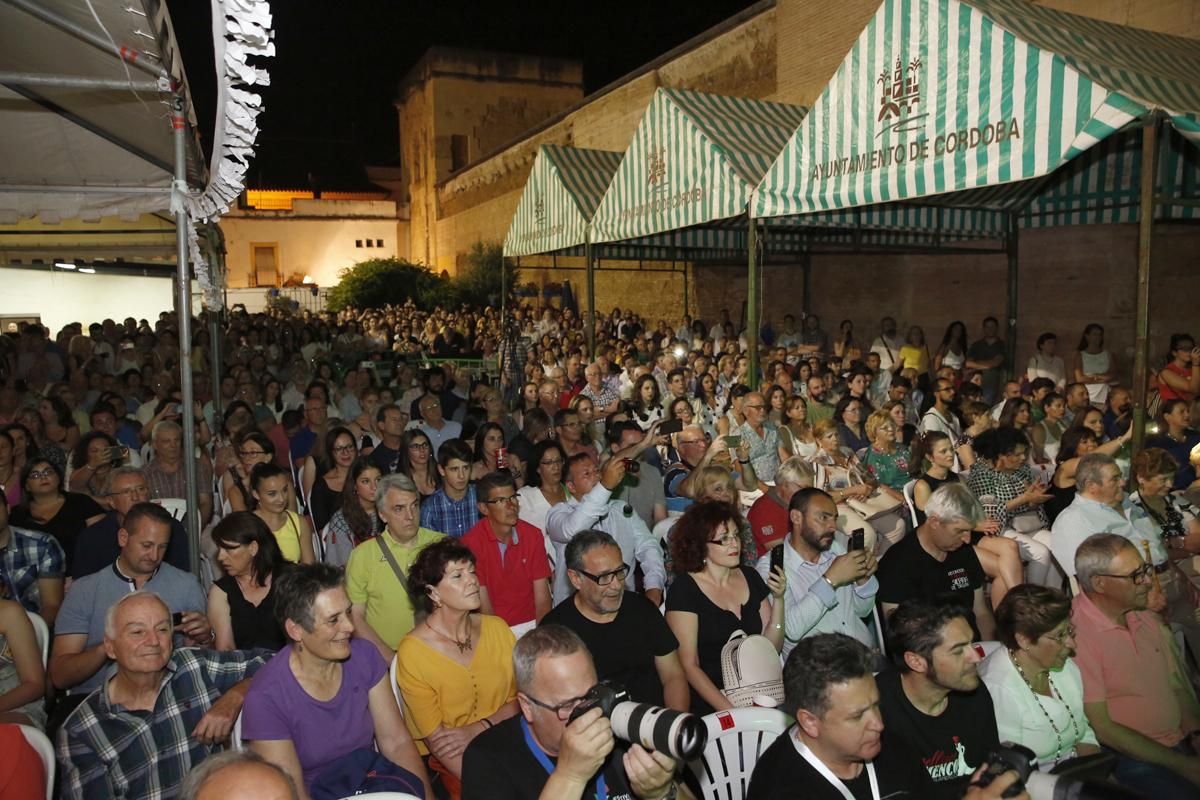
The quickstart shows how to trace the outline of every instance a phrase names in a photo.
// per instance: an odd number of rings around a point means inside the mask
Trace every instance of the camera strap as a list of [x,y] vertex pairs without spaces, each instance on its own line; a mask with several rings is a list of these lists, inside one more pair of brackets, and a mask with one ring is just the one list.
[[[845,785],[824,763],[820,761],[800,739],[795,731],[790,731],[788,735],[799,755],[835,788],[841,793],[846,800],[855,800],[854,796]],[[880,793],[876,774],[872,763],[868,761],[864,765],[868,775],[872,797],[876,800],[880,800]]]
[[[522,716],[520,723],[526,745],[535,758],[546,771],[548,775],[554,773],[555,765],[534,739],[526,720]],[[596,777],[597,783],[596,800],[607,800],[607,792],[604,774],[604,765]],[[878,798],[878,792],[875,797]]]

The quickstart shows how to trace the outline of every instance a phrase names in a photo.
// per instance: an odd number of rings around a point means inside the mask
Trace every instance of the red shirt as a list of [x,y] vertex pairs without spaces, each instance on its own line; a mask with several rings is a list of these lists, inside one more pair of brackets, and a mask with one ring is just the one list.
[[534,581],[548,580],[551,574],[543,536],[538,529],[526,522],[518,520],[502,557],[500,541],[494,533],[489,519],[483,518],[462,536],[461,542],[471,550],[477,559],[476,572],[481,586],[486,587],[495,614],[511,626],[535,620]]
[[[1179,391],[1172,388],[1164,381],[1160,379],[1157,382],[1160,398],[1164,401],[1176,399],[1181,399],[1190,402],[1194,399],[1193,393],[1184,391]],[[1191,379],[1191,367],[1178,367],[1173,360],[1164,367],[1164,371],[1169,371],[1186,381]]]
[[779,499],[768,492],[757,499],[751,507],[747,515],[757,547],[757,557],[764,555],[768,549],[790,533],[790,521],[788,509],[781,505]]

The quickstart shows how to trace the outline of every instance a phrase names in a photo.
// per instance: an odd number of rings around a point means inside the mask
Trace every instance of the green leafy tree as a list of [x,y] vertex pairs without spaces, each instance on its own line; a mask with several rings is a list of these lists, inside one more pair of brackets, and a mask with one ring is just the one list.
[[510,260],[503,257],[501,244],[494,242],[477,241],[465,257],[463,267],[454,281],[461,302],[477,306],[499,306],[503,286],[507,290],[509,303],[511,305],[520,270]]
[[327,303],[330,310],[339,311],[347,307],[360,308],[375,308],[387,305],[401,305],[411,298],[415,304],[422,308],[453,301],[455,292],[449,281],[424,266],[393,258],[362,261],[341,271],[339,283],[330,290]]

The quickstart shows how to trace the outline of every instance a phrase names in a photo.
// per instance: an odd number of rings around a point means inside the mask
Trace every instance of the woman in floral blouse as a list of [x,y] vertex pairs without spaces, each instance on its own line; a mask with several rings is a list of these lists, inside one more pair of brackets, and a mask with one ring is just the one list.
[[879,410],[871,414],[865,425],[865,431],[871,444],[866,450],[862,458],[861,463],[875,481],[900,493],[908,481],[911,456],[910,449],[897,441],[896,426],[887,410]]

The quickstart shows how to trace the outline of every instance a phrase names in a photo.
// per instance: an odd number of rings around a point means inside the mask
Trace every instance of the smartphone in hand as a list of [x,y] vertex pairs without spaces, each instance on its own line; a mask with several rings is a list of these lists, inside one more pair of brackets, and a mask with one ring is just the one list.
[[849,537],[848,550],[851,552],[865,549],[865,528],[854,529]]

